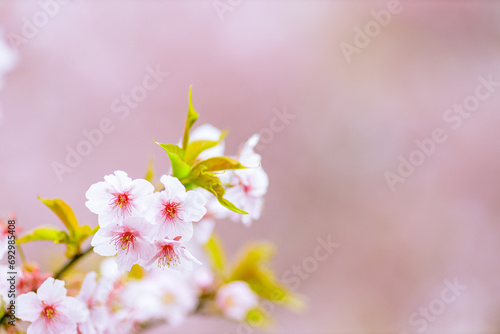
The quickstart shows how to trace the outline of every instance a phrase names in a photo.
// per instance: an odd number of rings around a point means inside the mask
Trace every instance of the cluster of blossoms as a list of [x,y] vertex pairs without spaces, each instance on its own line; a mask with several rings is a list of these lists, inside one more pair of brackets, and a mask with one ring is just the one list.
[[149,182],[143,179],[131,180],[124,171],[117,171],[113,174],[105,177],[105,181],[92,185],[86,194],[87,199],[86,206],[93,212],[97,214],[100,228],[93,238],[91,243],[96,253],[105,256],[112,256],[117,255],[117,265],[122,270],[130,270],[134,264],[148,268],[155,264],[161,267],[169,266],[188,267],[194,262],[198,262],[183,245],[190,240],[193,234],[193,221],[199,221],[206,213],[204,197],[193,190],[187,191],[180,181],[175,177],[165,175],[161,177],[161,183],[166,187],[163,191],[154,193],[154,186]]
[[[246,281],[219,276],[210,266],[201,264],[210,262],[202,246],[211,240],[216,220],[228,218],[248,226],[262,214],[263,196],[267,193],[268,177],[261,165],[261,156],[253,151],[260,138],[255,134],[242,147],[236,156],[228,158],[239,163],[238,168],[216,171],[212,176],[223,185],[226,199],[246,215],[229,209],[210,189],[184,184],[190,182],[171,175],[162,175],[156,187],[147,179],[132,179],[122,170],[104,177],[104,181],[93,184],[86,193],[86,207],[97,215],[98,227],[94,230],[91,245],[94,252],[107,258],[102,261],[99,274],[93,271],[80,278],[65,281],[42,273],[36,268],[23,271],[17,287],[18,318],[30,323],[27,328],[27,334],[57,334],[62,333],[95,334],[132,333],[160,321],[177,326],[190,314],[205,309],[204,304],[208,299],[212,305],[208,308],[236,321],[245,321],[250,311],[258,309],[259,297]],[[224,149],[223,132],[207,124],[199,127],[190,134],[189,143],[209,141],[218,143],[199,153],[191,164],[208,159],[223,157]],[[0,285],[0,296],[6,301],[5,288]],[[7,271],[7,267],[0,267],[0,271]],[[72,288],[64,288],[69,281]],[[75,291],[74,285],[81,287]]]
[[[90,272],[86,275],[76,296],[70,297],[63,281],[41,274],[36,269],[34,274],[22,271],[17,289],[21,295],[17,298],[18,312],[17,317],[31,323],[27,328],[27,334],[59,334],[63,333],[98,334],[133,333],[140,329],[141,325],[163,320],[172,326],[179,326],[189,314],[195,311],[199,304],[200,297],[207,292],[213,293],[214,289],[213,273],[209,269],[202,268],[189,272],[153,269],[141,279],[129,280],[121,273],[115,261],[111,260],[104,260],[101,265],[101,278],[94,272]],[[250,288],[246,282],[234,281],[219,287],[215,295],[216,305],[222,314],[232,320],[243,321],[247,313],[258,305],[257,295]],[[0,297],[7,299],[7,287],[0,285]],[[7,266],[1,266],[0,271],[7,271]]]
[[[247,226],[260,217],[263,205],[263,196],[267,193],[268,177],[261,165],[261,156],[253,151],[259,139],[259,135],[254,135],[245,143],[236,159],[250,168],[223,172],[221,177],[227,186],[226,198],[243,210],[248,212],[248,216],[233,212],[222,206],[212,194],[201,188],[187,191],[179,179],[169,175],[163,175],[160,180],[165,190],[155,193],[153,184],[143,179],[131,180],[124,171],[117,171],[113,174],[105,176],[104,181],[92,185],[86,194],[87,200],[86,205],[90,210],[98,215],[99,230],[95,235],[91,243],[95,252],[103,256],[117,256],[117,262],[120,269],[129,271],[135,263],[148,269],[154,265],[190,269],[193,263],[201,263],[187,250],[186,245],[195,234],[195,241],[202,244],[210,238],[217,220],[229,217],[235,221],[241,220]],[[212,140],[220,137],[221,131],[210,125],[206,124],[194,130],[190,140]],[[203,152],[199,159],[204,159],[224,155],[224,142]],[[192,224],[196,222],[196,233]]]
[[[197,240],[201,243],[206,242],[210,236],[215,226],[215,222],[220,219],[229,218],[233,221],[237,222],[241,221],[245,226],[250,226],[253,221],[259,219],[263,208],[264,196],[267,192],[269,182],[268,177],[261,165],[261,156],[253,150],[259,141],[259,135],[255,134],[242,146],[238,155],[233,157],[243,165],[251,168],[227,171],[220,175],[221,179],[227,185],[226,198],[240,208],[248,213],[248,215],[242,215],[231,211],[222,206],[209,192],[201,188],[195,189],[205,196],[207,212],[202,219],[195,226]],[[209,124],[205,124],[192,131],[191,140],[217,140],[223,132]],[[201,153],[200,159],[207,159],[213,157],[224,155],[225,144],[222,142],[216,146]]]

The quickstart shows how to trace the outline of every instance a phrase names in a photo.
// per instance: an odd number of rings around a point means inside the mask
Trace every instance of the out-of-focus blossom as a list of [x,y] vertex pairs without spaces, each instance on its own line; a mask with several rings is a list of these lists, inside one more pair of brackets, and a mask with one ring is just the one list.
[[108,297],[107,291],[103,293],[101,285],[96,282],[97,275],[95,272],[91,272],[86,275],[79,292],[76,298],[82,302],[87,308],[89,312],[89,316],[87,320],[78,324],[78,331],[82,334],[95,334],[104,333],[109,319],[111,315],[106,306],[106,304]]
[[31,292],[20,295],[17,299],[18,310],[17,314],[19,318],[32,324],[28,327],[27,334],[48,334],[77,333],[77,324],[86,321],[89,315],[87,310],[84,304],[75,298],[66,296],[67,292],[64,286],[64,281],[58,280],[50,277],[38,288],[37,293]]
[[203,266],[193,271],[192,275],[192,279],[196,287],[202,292],[210,289],[214,283],[215,276],[212,270],[206,266]]
[[216,303],[218,307],[226,317],[238,321],[243,321],[246,317],[249,311],[256,307],[258,304],[258,298],[255,292],[249,287],[248,283],[241,281],[233,281],[219,288],[216,295]]
[[48,273],[41,273],[39,268],[33,265],[29,265],[29,269],[22,268],[18,271],[18,275],[17,290],[18,294],[21,294],[36,290],[40,287],[43,282],[50,276]]
[[132,180],[124,171],[115,171],[114,173],[104,177],[105,181],[93,184],[86,193],[86,197],[88,200],[85,204],[92,212],[98,214],[98,223],[102,227],[112,224],[117,224],[126,217],[142,215],[154,190],[154,186],[149,182],[143,179]]
[[155,225],[154,234],[159,238],[167,238],[172,240],[180,235],[183,241],[188,241],[193,235],[193,222],[200,220],[206,212],[205,203],[205,198],[196,191],[187,191],[180,181],[176,177],[164,175],[160,180],[165,185],[165,190],[154,194],[149,207],[146,213],[146,218]]
[[118,224],[114,225],[109,225],[100,228],[93,238],[91,243],[96,253],[105,256],[113,256],[117,254],[117,265],[120,270],[130,270],[133,264],[143,265],[149,262],[156,252],[156,248],[149,238],[152,230],[152,225],[144,219],[140,217],[128,217]]
[[[23,267],[17,267],[13,270],[9,269],[9,265],[0,265],[0,277],[9,278],[8,272],[16,272],[16,293],[19,295],[27,293],[38,289],[41,285],[50,275],[46,273],[41,273],[39,268],[30,264],[29,270]],[[11,282],[6,279],[0,281],[0,296],[5,301],[9,300],[8,296],[8,292],[10,288]]]
[[198,301],[198,293],[194,286],[191,285],[187,279],[176,271],[167,270],[163,271],[156,271],[144,279],[129,284],[123,294],[123,301],[140,321],[144,321],[153,319],[162,320],[166,320],[171,326],[176,326],[183,322],[187,315],[196,309]]
[[226,198],[233,203],[239,208],[247,212],[249,215],[240,215],[235,213],[231,213],[231,219],[236,221],[240,219],[242,223],[248,226],[255,220],[260,217],[263,207],[263,197],[267,192],[269,182],[268,177],[261,165],[261,156],[254,152],[254,148],[257,144],[259,140],[259,135],[255,134],[245,143],[237,158],[238,161],[245,166],[251,168],[236,170],[232,173],[233,176],[230,182],[231,186],[226,190]]

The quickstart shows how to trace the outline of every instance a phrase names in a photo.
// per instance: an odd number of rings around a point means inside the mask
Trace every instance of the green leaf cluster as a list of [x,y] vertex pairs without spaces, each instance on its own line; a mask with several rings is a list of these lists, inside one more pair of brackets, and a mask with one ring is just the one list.
[[[224,284],[233,281],[244,281],[248,283],[253,291],[254,291],[261,297],[277,304],[297,310],[303,308],[304,304],[300,297],[297,296],[282,283],[277,278],[270,266],[270,263],[275,253],[275,249],[273,245],[267,242],[252,243],[245,246],[237,259],[232,265],[228,265],[228,263],[223,246],[215,234],[205,245],[205,251],[214,271]],[[264,327],[268,325],[267,317],[264,310],[256,309],[251,311],[247,317],[247,321],[251,323],[260,323]]]
[[47,240],[52,241],[56,244],[65,244],[67,248],[66,251],[65,256],[69,258],[73,257],[81,252],[81,245],[87,238],[95,233],[98,229],[93,229],[87,225],[79,225],[75,215],[70,206],[60,199],[46,199],[38,197],[43,203],[57,215],[67,230],[65,230],[54,227],[39,227],[21,237],[16,241],[20,244],[35,241]]
[[173,176],[177,177],[188,189],[200,187],[208,191],[214,195],[222,205],[231,210],[240,214],[249,214],[238,208],[232,203],[224,198],[225,192],[225,188],[218,175],[227,170],[241,169],[246,168],[237,161],[231,158],[223,156],[210,158],[205,160],[199,161],[198,157],[202,152],[219,144],[226,137],[226,132],[223,132],[218,140],[201,140],[189,141],[189,134],[192,127],[198,118],[198,114],[193,107],[192,98],[192,89],[190,86],[188,112],[182,142],[182,147],[172,144],[167,144],[155,142],[164,149],[169,157],[172,166]]
[[258,295],[275,303],[297,309],[302,308],[303,302],[296,296],[283,284],[279,281],[270,267],[270,263],[275,253],[275,247],[270,243],[264,242],[248,244],[242,251],[238,259],[233,265],[229,280],[232,281],[239,280],[247,282],[250,286]]

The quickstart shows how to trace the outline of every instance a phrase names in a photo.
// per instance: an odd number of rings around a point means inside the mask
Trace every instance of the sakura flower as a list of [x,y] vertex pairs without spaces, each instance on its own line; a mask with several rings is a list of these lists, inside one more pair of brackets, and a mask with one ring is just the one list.
[[145,265],[155,254],[155,247],[149,238],[152,229],[152,225],[144,219],[140,217],[128,217],[118,224],[114,225],[109,225],[100,228],[91,241],[91,245],[94,246],[94,252],[103,256],[112,256],[117,254],[117,265],[120,270],[130,270],[133,264]]
[[31,323],[27,330],[27,334],[48,334],[77,333],[77,324],[86,321],[89,315],[85,305],[73,297],[66,297],[67,292],[64,286],[64,281],[58,280],[50,277],[38,288],[37,293],[31,292],[21,295],[17,298],[18,312],[18,317],[23,320]]
[[155,244],[157,248],[157,253],[152,259],[149,264],[150,266],[156,263],[159,268],[164,268],[166,267],[179,269],[192,270],[193,263],[202,264],[188,251],[180,240],[182,238],[178,237],[173,240],[164,239],[155,241]]
[[258,305],[258,298],[256,294],[245,281],[233,281],[219,288],[215,298],[216,304],[225,316],[236,321],[243,321],[246,317],[248,313]]
[[204,266],[205,267],[200,267],[193,272],[192,279],[194,283],[195,286],[201,291],[208,291],[212,286],[215,280],[215,276],[212,270]]
[[166,270],[154,271],[153,274],[139,281],[130,283],[127,288],[123,293],[123,303],[133,309],[133,314],[143,321],[151,319],[166,320],[171,326],[178,326],[186,317],[191,312],[195,309],[198,303],[198,291],[185,278],[176,271]]
[[143,179],[132,180],[124,171],[115,171],[114,174],[108,175],[104,177],[104,183],[102,181],[92,185],[86,193],[86,197],[88,200],[85,204],[92,212],[98,214],[98,222],[101,227],[118,223],[126,217],[142,215],[154,190],[154,186],[149,182]]
[[78,330],[80,334],[92,334],[103,333],[110,314],[105,304],[107,300],[107,295],[96,281],[97,274],[95,272],[91,272],[86,275],[76,299],[82,302],[87,308],[89,312],[89,316],[87,320],[78,324]]
[[[221,138],[222,131],[218,129],[210,124],[204,124],[199,126],[192,131],[189,136],[190,142],[197,140],[208,140],[217,141]],[[221,141],[219,144],[200,153],[197,159],[200,160],[204,160],[213,157],[219,156],[223,156],[225,147],[224,141]]]
[[240,219],[246,226],[250,225],[253,220],[260,218],[263,206],[263,197],[267,192],[269,182],[267,174],[261,166],[261,156],[253,150],[259,139],[259,135],[255,134],[244,145],[237,158],[239,162],[246,166],[252,168],[243,169],[234,171],[232,180],[230,182],[232,186],[226,192],[226,198],[241,209],[248,212],[248,215],[240,215],[231,213],[231,217],[234,221]]
[[159,239],[167,238],[172,240],[178,236],[182,237],[182,241],[188,241],[193,235],[193,222],[199,221],[203,217],[206,212],[205,203],[205,198],[195,191],[191,190],[186,192],[185,188],[177,178],[171,176],[163,175],[160,180],[165,185],[165,190],[154,194],[150,206],[145,215],[146,219],[155,225],[154,234]]

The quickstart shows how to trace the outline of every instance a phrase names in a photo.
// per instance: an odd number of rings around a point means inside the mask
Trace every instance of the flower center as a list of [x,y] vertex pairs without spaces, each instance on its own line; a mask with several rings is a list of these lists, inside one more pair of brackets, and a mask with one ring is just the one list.
[[131,231],[127,231],[114,236],[111,240],[111,242],[114,242],[116,249],[122,248],[120,249],[125,250],[126,250],[127,255],[130,248],[134,249],[136,238],[135,233]]
[[175,298],[173,294],[172,293],[168,293],[164,295],[163,295],[162,299],[162,303],[166,305],[170,304],[174,302],[175,302]]
[[114,198],[112,201],[112,205],[119,211],[121,211],[121,215],[125,217],[125,213],[130,214],[131,208],[131,204],[132,200],[129,191],[126,191],[122,193],[115,193],[113,194]]
[[165,221],[168,220],[171,222],[173,222],[177,216],[180,210],[180,203],[168,201],[169,202],[164,203],[164,207],[162,211],[162,215]]
[[235,306],[235,303],[232,296],[227,296],[224,301],[227,308],[231,308]]
[[168,244],[163,246],[160,252],[160,255],[158,259],[158,267],[163,268],[166,266],[169,267],[173,265],[177,265],[180,264],[180,259],[178,255],[175,251],[174,247],[172,244]]
[[53,320],[57,315],[56,309],[55,309],[54,305],[45,305],[44,308],[41,313],[41,316],[45,317],[48,320]]

